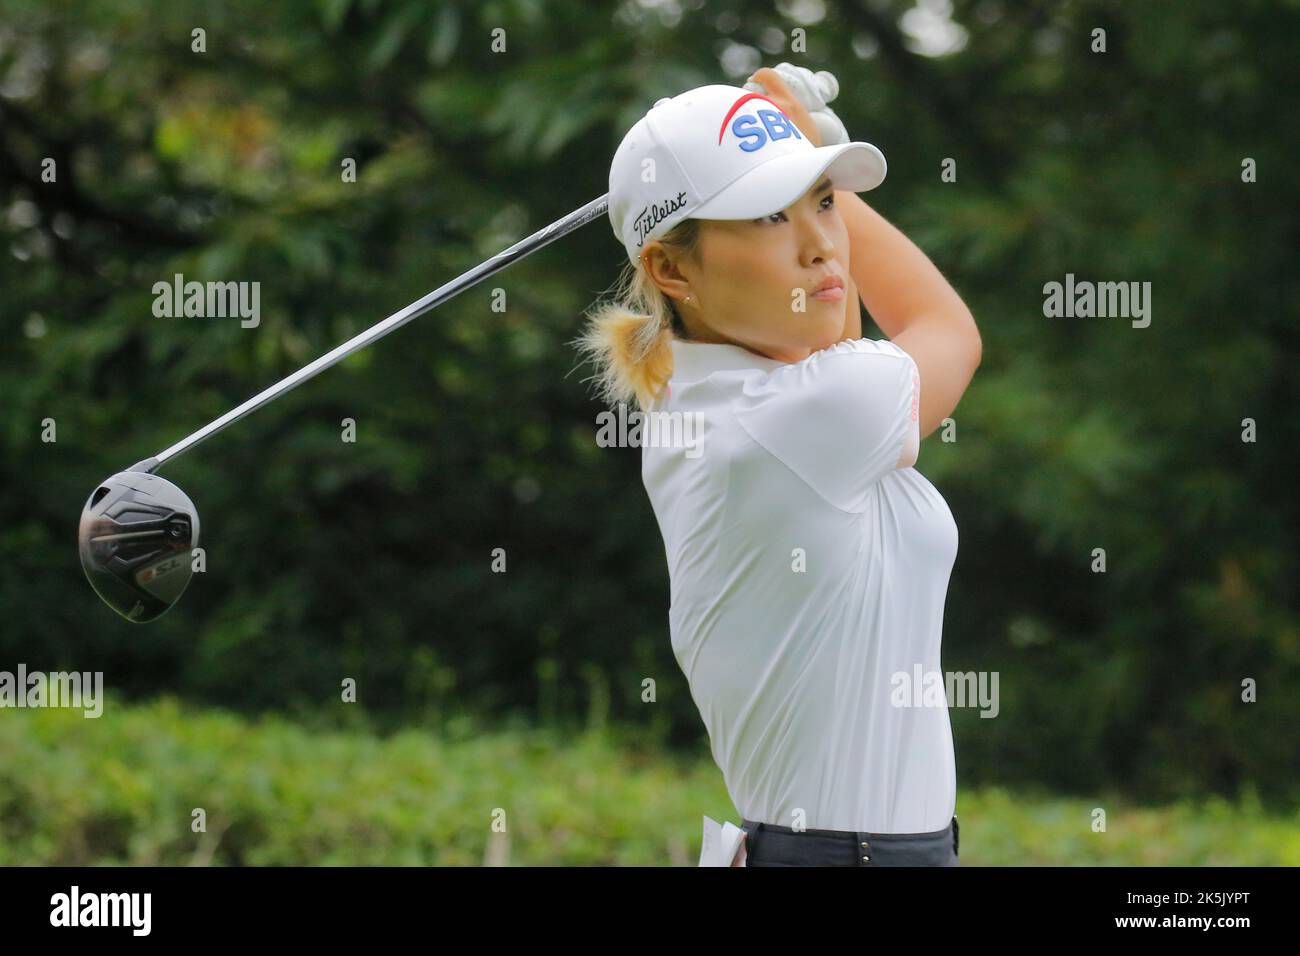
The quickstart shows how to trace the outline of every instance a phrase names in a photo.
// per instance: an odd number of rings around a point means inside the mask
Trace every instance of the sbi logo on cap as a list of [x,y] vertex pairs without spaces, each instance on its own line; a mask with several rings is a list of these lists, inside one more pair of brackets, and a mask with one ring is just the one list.
[[[771,142],[792,137],[803,139],[796,126],[769,98],[757,93],[748,93],[733,104],[723,121],[719,133],[718,143],[721,144],[730,122],[730,130],[739,140],[739,149],[748,152],[755,152]],[[731,119],[743,105],[753,99],[763,100],[772,104],[773,109],[759,108],[754,115],[747,114]]]

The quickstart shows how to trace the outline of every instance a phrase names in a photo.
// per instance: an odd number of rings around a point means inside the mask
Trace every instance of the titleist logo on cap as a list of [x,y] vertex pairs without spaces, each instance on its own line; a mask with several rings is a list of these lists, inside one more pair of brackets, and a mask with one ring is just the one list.
[[638,238],[638,246],[644,243],[646,235],[659,223],[686,204],[686,195],[685,191],[680,191],[677,196],[660,203],[652,203],[643,209],[635,219],[634,225]]

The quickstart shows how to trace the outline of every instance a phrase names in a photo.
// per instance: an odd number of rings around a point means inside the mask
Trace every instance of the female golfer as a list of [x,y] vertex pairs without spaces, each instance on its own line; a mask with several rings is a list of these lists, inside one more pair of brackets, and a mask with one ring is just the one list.
[[[920,441],[953,412],[981,359],[981,339],[969,310],[925,254],[855,195],[881,184],[886,165],[878,149],[861,141],[821,146],[815,123],[774,69],[755,73],[767,95],[727,85],[703,86],[659,102],[626,133],[611,163],[609,216],[629,258],[615,301],[596,305],[580,340],[607,401],[638,400],[643,411],[642,474],[664,542],[670,581],[671,645],[710,736],[712,752],[745,825],[732,865],[956,865],[955,764],[940,662],[943,608],[958,541],[955,523],[940,493],[914,468]],[[888,340],[862,338],[859,295]]]

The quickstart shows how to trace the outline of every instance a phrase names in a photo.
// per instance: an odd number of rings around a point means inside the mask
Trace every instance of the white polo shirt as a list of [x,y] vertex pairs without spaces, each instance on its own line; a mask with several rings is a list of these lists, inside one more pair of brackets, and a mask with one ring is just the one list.
[[[919,449],[919,375],[913,359],[890,341],[847,340],[790,365],[736,346],[673,341],[674,372],[650,412],[659,414],[657,439],[642,437],[642,477],[663,538],[670,577],[672,647],[709,734],[712,750],[736,809],[747,819],[784,826],[889,833],[927,832],[945,828],[953,816],[957,781],[947,703],[918,706],[917,676],[939,674],[943,611],[958,538],[953,516],[937,490],[913,467]],[[704,431],[669,448],[673,412],[695,414]]]

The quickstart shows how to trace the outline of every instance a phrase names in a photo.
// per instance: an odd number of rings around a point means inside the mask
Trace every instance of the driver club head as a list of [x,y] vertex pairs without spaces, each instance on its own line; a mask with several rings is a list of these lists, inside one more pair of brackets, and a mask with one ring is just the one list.
[[78,531],[80,559],[89,582],[102,599],[129,622],[142,623],[157,619],[174,604],[188,584],[192,574],[191,549],[198,544],[199,522],[197,511],[188,496],[175,485],[156,475],[137,471],[123,471],[101,482],[89,497],[81,515]]

